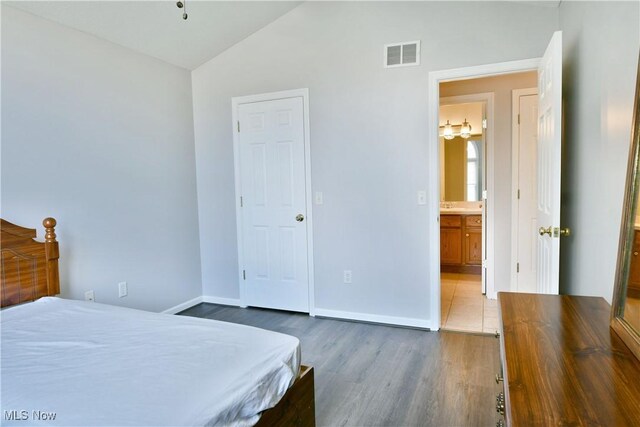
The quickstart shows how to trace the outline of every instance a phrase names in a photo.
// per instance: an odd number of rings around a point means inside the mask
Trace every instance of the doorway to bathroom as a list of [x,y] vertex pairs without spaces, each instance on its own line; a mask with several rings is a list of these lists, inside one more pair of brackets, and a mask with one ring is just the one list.
[[[440,323],[443,329],[468,332],[493,333],[498,329],[498,318],[495,282],[509,281],[511,277],[511,196],[517,187],[512,178],[512,131],[513,127],[512,100],[514,91],[535,88],[537,84],[537,71],[522,72],[443,82],[439,84],[440,220],[440,297],[441,314]],[[529,165],[535,168],[535,156]],[[535,193],[532,199],[535,205]]]
[[486,281],[487,227],[486,209],[487,185],[487,145],[493,145],[493,129],[489,129],[489,118],[493,124],[494,96],[493,92],[456,94],[452,96],[444,96],[456,92],[455,86],[446,87],[441,83],[440,88],[439,126],[440,170],[440,244],[441,324],[443,329],[471,332],[483,332],[485,309],[492,303],[485,297],[487,290]]

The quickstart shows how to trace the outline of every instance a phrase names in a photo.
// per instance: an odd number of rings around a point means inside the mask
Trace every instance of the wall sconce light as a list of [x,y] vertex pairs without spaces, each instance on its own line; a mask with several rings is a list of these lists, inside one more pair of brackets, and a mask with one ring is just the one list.
[[472,126],[470,124],[465,118],[464,122],[460,125],[451,125],[448,119],[444,126],[441,126],[438,128],[442,130],[441,136],[447,140],[451,140],[457,136],[459,136],[467,140],[471,135]]
[[469,138],[471,135],[471,125],[467,122],[466,117],[460,129],[460,136],[465,139]]
[[449,120],[446,121],[448,122],[444,125],[443,136],[446,140],[450,140],[454,138],[454,134],[452,126],[449,122]]

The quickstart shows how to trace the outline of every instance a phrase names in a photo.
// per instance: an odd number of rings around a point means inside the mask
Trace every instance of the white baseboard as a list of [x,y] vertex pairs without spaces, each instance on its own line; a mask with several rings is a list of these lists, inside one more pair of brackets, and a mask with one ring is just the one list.
[[431,322],[428,320],[412,318],[389,316],[350,312],[317,308],[314,309],[315,316],[351,320],[400,326],[404,326],[425,329],[431,329]]
[[194,306],[202,302],[203,302],[203,297],[200,296],[192,299],[183,303],[179,304],[175,306],[162,311],[162,313],[171,314],[175,314]]
[[202,298],[202,302],[209,303],[232,306],[241,306],[240,301],[239,299],[230,298],[226,298],[211,296],[203,296]]
[[[409,327],[424,329],[431,329],[431,322],[428,320],[412,318],[380,315],[316,308],[313,311],[315,316],[358,321]],[[203,302],[224,305],[240,307],[240,299],[218,297],[214,296],[201,296],[177,305],[168,309],[161,313],[175,314]]]

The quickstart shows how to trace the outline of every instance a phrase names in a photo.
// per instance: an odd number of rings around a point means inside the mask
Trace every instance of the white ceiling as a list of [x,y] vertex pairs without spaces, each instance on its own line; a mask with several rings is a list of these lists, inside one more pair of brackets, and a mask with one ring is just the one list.
[[2,1],[3,6],[8,5],[47,19],[99,37],[120,45],[190,70],[196,68],[294,8],[302,2],[278,1],[200,1],[186,0],[188,20],[182,20],[182,10],[177,8],[174,0],[148,1],[52,1]]

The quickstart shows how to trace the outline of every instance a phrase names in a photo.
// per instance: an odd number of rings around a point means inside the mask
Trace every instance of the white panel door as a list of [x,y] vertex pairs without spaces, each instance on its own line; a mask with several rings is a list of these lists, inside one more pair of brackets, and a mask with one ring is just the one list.
[[305,312],[309,312],[309,287],[307,249],[307,223],[304,218],[306,213],[303,101],[301,97],[242,104],[238,105],[240,169],[243,267],[244,273],[242,282],[244,303],[253,306]]
[[516,252],[518,268],[516,278],[516,290],[519,292],[536,293],[537,252],[537,238],[538,234],[537,217],[537,182],[536,178],[537,154],[538,145],[537,141],[538,105],[538,96],[534,94],[522,95],[517,98],[517,106],[519,117],[517,154],[518,186],[518,191]]
[[561,140],[562,94],[562,31],[556,31],[553,36],[545,52],[538,69],[538,144],[537,175],[538,199],[537,203],[538,255],[537,281],[536,292],[547,294],[559,294],[560,221]]

